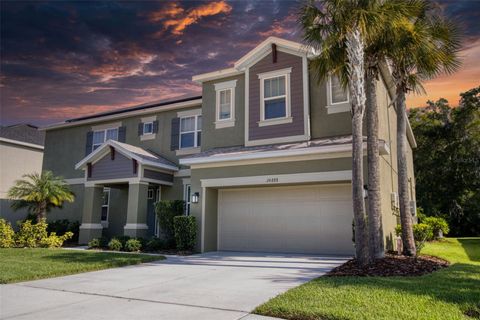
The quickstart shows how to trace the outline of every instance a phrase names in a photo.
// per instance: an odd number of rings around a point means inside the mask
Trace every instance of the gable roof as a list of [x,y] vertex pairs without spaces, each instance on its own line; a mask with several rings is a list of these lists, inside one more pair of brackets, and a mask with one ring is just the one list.
[[179,169],[176,164],[164,158],[159,155],[136,146],[131,145],[113,140],[107,140],[107,141],[75,165],[75,169],[83,169],[87,164],[100,159],[107,155],[110,151],[110,146],[120,153],[129,158],[137,160],[140,164],[173,171],[178,171]]
[[30,124],[16,124],[18,125],[4,126],[0,126],[0,138],[5,141],[10,140],[9,142],[14,143],[20,142],[26,144],[24,145],[30,144],[38,146],[43,146],[45,138],[45,132],[41,131],[37,127]]
[[201,105],[202,101],[202,96],[193,96],[175,100],[163,100],[139,105],[127,108],[93,114],[87,116],[69,119],[65,120],[64,122],[56,123],[41,129],[42,130],[50,130],[59,128],[98,122],[129,117],[136,115],[143,115],[175,109],[184,108]]
[[292,41],[272,36],[269,37],[234,63],[234,67],[197,75],[192,77],[192,81],[199,83],[225,77],[237,75],[243,73],[246,68],[262,58],[272,50],[272,44],[275,44],[279,50],[285,51],[291,54],[306,56],[309,52],[309,47],[297,42]]

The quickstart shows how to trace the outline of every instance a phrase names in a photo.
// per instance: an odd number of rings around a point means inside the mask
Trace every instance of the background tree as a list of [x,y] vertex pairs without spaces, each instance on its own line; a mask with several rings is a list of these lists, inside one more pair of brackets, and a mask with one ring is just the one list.
[[450,107],[447,100],[441,99],[435,102],[429,101],[427,108],[416,108],[410,110],[409,117],[418,146],[414,153],[417,202],[427,216],[440,216],[445,218],[449,223],[451,230],[450,234],[456,236],[480,236],[480,86],[461,94],[461,100],[459,106],[455,108]]
[[23,175],[23,179],[16,181],[14,186],[9,189],[8,193],[8,197],[13,201],[11,207],[15,210],[23,208],[27,208],[29,211],[37,216],[37,221],[39,221],[43,218],[46,218],[47,213],[54,207],[62,207],[64,202],[73,202],[75,197],[68,184],[64,181],[62,177],[54,176],[51,171],[43,171],[41,174],[37,173]]
[[452,73],[459,67],[458,52],[460,48],[460,34],[458,29],[452,21],[448,20],[426,0],[416,0],[423,7],[415,19],[405,18],[403,23],[398,23],[388,36],[388,57],[391,62],[396,87],[397,133],[397,158],[400,213],[404,254],[412,256],[416,254],[412,226],[412,216],[410,211],[408,191],[407,154],[407,139],[406,134],[407,120],[405,99],[408,91],[421,89],[421,82],[426,79],[432,78],[442,73]]

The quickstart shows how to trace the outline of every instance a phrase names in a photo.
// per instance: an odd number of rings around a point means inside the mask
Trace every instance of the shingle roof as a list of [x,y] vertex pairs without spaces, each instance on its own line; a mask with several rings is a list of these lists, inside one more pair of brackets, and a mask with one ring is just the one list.
[[44,146],[45,132],[38,130],[38,127],[28,124],[16,124],[18,125],[4,126],[0,126],[0,137],[12,140]]
[[[289,143],[254,146],[244,147],[246,146],[227,147],[217,148],[185,157],[184,159],[205,158],[214,158],[218,156],[223,156],[230,155],[228,156],[251,154],[274,151],[282,151],[293,150],[324,146],[348,144],[352,142],[352,136],[338,136],[328,138],[316,139],[308,141]],[[364,139],[366,141],[365,136]]]
[[124,143],[116,141],[114,141],[114,143],[120,146],[129,152],[141,158],[141,159],[157,163],[175,167],[177,166],[176,164],[151,151],[148,151],[139,147]]
[[175,100],[163,100],[126,108],[110,111],[95,114],[82,117],[74,118],[64,121],[68,123],[74,122],[106,116],[124,113],[134,111],[147,109],[169,105],[176,103],[186,102],[195,100],[203,98],[200,96],[191,96],[193,97],[188,97]]

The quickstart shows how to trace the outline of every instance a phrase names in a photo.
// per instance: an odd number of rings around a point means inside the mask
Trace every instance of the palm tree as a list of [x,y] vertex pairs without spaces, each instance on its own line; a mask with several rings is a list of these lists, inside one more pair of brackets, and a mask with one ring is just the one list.
[[304,34],[304,40],[314,49],[316,56],[312,61],[311,66],[320,82],[333,74],[339,77],[343,86],[349,88],[352,102],[351,112],[352,116],[352,189],[355,236],[356,257],[359,264],[364,265],[369,262],[368,245],[368,236],[366,227],[365,203],[363,198],[364,190],[363,167],[363,136],[362,131],[366,97],[364,81],[364,57],[365,45],[370,29],[371,22],[380,18],[377,11],[366,12],[362,10],[363,1],[324,0],[320,9],[316,6],[314,1],[310,1],[304,4],[300,11],[299,18]]
[[417,0],[421,5],[420,11],[415,19],[403,19],[402,23],[397,24],[391,31],[388,38],[388,56],[393,70],[392,74],[394,78],[396,87],[397,131],[397,154],[399,198],[404,254],[412,256],[416,254],[412,228],[412,216],[409,207],[407,162],[406,158],[407,150],[407,144],[406,129],[407,125],[406,104],[406,94],[412,90],[422,90],[421,81],[434,77],[441,73],[452,73],[458,69],[460,65],[458,54],[461,43],[461,38],[459,30],[454,23],[444,17],[426,0]]
[[51,171],[44,171],[40,174],[36,173],[23,175],[21,180],[17,180],[14,186],[9,189],[8,196],[13,202],[11,207],[15,210],[26,208],[37,216],[37,221],[39,221],[43,218],[46,218],[46,214],[52,208],[62,206],[64,202],[74,202],[74,195],[62,177],[54,176]]

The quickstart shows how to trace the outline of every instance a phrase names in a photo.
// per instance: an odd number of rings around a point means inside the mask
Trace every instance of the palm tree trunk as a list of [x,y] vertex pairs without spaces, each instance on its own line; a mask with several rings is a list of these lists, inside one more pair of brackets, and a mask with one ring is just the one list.
[[416,250],[413,233],[412,222],[412,216],[409,209],[408,182],[407,161],[406,155],[407,153],[407,146],[406,127],[407,123],[406,112],[405,91],[402,86],[397,86],[397,93],[398,97],[397,102],[397,155],[398,177],[399,202],[402,233],[402,238],[404,254],[408,256],[416,256]]
[[42,220],[40,219],[46,218],[46,202],[44,201],[40,203],[39,204],[37,211],[37,222],[39,222]]
[[376,75],[375,71],[370,69],[366,73],[366,92],[367,96],[366,103],[367,135],[368,173],[368,219],[369,241],[369,254],[371,259],[379,259],[384,257],[384,249],[381,206],[380,177],[380,161],[378,135],[378,109],[376,93]]
[[347,52],[349,67],[349,85],[352,98],[352,186],[353,210],[355,225],[355,245],[357,262],[361,265],[365,265],[369,263],[368,254],[368,237],[366,231],[365,202],[363,196],[363,117],[365,106],[364,65],[364,44],[359,30],[357,29],[347,35]]

